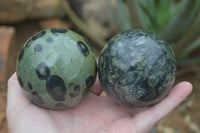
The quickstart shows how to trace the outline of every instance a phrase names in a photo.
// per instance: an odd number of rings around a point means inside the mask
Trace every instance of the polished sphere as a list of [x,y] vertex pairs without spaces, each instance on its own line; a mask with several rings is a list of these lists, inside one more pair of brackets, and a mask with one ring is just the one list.
[[164,98],[168,94],[172,87],[175,78],[176,66],[176,61],[175,56],[173,52],[168,43],[153,33],[142,30],[130,30],[118,34],[111,39],[106,45],[102,51],[99,58],[98,69],[98,73],[100,81],[106,93],[116,102],[120,104],[124,104],[128,106],[149,106],[155,104]]
[[85,39],[78,34],[70,30],[53,28],[54,29],[50,29],[44,30],[36,34],[29,38],[21,49],[18,56],[17,63],[17,77],[20,85],[25,91],[28,98],[29,99],[36,104],[43,107],[53,109],[63,109],[70,108],[78,104],[84,96],[84,95],[88,93],[95,80],[97,67],[96,64],[95,56],[91,48]]

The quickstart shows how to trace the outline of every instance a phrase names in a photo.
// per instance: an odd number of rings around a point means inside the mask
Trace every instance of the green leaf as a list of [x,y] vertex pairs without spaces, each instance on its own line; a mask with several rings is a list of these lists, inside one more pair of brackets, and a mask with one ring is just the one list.
[[141,15],[142,19],[142,22],[144,22],[144,26],[149,30],[157,33],[164,29],[164,28],[172,17],[175,11],[176,11],[174,7],[176,7],[178,6],[174,6],[174,5],[173,1],[169,0],[140,0],[140,9],[142,13]]
[[110,16],[113,23],[122,31],[126,30],[131,29],[131,25],[127,10],[123,1],[124,0],[116,0],[116,4],[117,4],[115,8],[113,5],[112,5],[110,0],[106,0],[108,8],[107,8],[110,15],[108,16]]
[[191,25],[194,20],[196,15],[195,16],[196,10],[194,10],[196,6],[196,5],[199,0],[183,0],[183,2],[181,6],[179,11],[178,11],[176,15],[175,14],[169,23],[161,33],[160,33],[163,38],[168,41],[175,41],[179,39],[188,29]]
[[185,49],[181,55],[180,56],[181,59],[183,59],[189,56],[192,51],[199,47],[200,47],[200,37],[197,39],[187,47]]
[[142,16],[144,20],[142,21],[147,22],[145,24],[147,29],[153,32],[155,32],[155,30],[157,26],[157,24],[154,18],[153,19],[153,15],[151,15],[152,10],[151,12],[149,7],[148,9],[148,5],[144,5],[146,4],[141,2],[139,3],[140,5],[141,11],[143,14],[143,16]]
[[200,11],[198,15],[195,19],[195,21],[189,29],[188,32],[186,32],[182,38],[177,42],[176,43],[173,48],[175,53],[177,56],[178,58],[181,54],[182,56],[182,51],[185,51],[185,47],[186,49],[190,44],[191,46],[191,42],[194,42],[200,35],[200,30],[199,26],[200,22]]
[[138,5],[139,7],[138,2],[137,0],[126,0],[126,4],[129,12],[130,20],[132,27],[133,28],[143,28],[143,26],[141,20],[140,13],[138,9]]

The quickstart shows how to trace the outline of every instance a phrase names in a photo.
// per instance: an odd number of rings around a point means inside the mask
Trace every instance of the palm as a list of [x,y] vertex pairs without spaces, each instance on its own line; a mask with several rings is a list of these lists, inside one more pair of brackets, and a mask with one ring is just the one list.
[[[53,131],[58,133],[67,131],[71,133],[74,132],[78,132],[76,133],[83,132],[87,133],[90,132],[104,132],[107,130],[113,130],[117,128],[117,124],[118,122],[123,123],[127,123],[122,121],[131,120],[131,115],[127,115],[129,110],[130,109],[119,106],[114,103],[107,97],[99,97],[91,93],[88,97],[85,98],[83,102],[79,103],[81,104],[76,107],[68,110],[63,110],[59,111],[55,110],[49,110],[41,108],[35,105],[28,101],[24,102],[20,102],[24,104],[18,104],[21,105],[16,107],[19,109],[12,109],[10,113],[16,117],[14,120],[17,121],[19,127],[21,126],[23,127],[25,122],[26,124],[25,128],[29,131],[25,132],[30,132],[30,127],[34,128],[31,131],[36,132],[40,132],[36,130],[40,130],[42,132]],[[122,125],[120,126],[126,126],[126,124]]]
[[[85,97],[81,103],[77,106],[71,109],[65,110],[50,110],[44,109],[33,104],[26,99],[22,91],[17,82],[15,76],[10,84],[16,89],[11,90],[10,85],[8,87],[8,98],[7,115],[10,132],[21,132],[19,133],[28,132],[36,132],[38,133],[43,132],[62,133],[66,132],[75,133],[93,133],[93,132],[97,133],[99,132],[103,133],[107,132],[120,133],[120,132],[127,133],[141,133],[146,132],[160,120],[165,116],[185,98],[191,91],[191,85],[185,82],[181,83],[175,87],[171,93],[163,101],[156,105],[150,108],[143,109],[129,108],[119,105],[115,104],[108,96],[100,97],[92,93]],[[187,88],[184,91],[177,88],[181,87]],[[175,103],[171,105],[169,103]]]

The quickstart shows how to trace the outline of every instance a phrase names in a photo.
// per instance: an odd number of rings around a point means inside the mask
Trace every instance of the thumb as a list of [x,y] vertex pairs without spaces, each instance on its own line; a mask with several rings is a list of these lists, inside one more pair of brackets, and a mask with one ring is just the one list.
[[167,97],[164,98],[161,102],[146,110],[138,114],[133,118],[134,123],[136,123],[137,129],[142,130],[138,132],[146,132],[148,131],[154,126],[161,120],[165,117],[176,107],[190,94],[192,90],[192,86],[191,83],[187,82],[182,82],[178,84],[172,89],[172,90]]
[[23,91],[18,82],[17,77],[15,72],[10,78],[8,81],[7,94],[7,115],[10,114],[16,115],[20,110],[21,109],[25,106],[30,103],[28,99],[26,97]]

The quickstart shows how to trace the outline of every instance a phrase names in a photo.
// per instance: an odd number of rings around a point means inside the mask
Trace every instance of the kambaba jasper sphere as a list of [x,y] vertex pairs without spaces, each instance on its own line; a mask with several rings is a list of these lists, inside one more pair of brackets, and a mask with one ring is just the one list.
[[167,42],[162,39],[158,36],[150,32],[142,30],[129,30],[116,35],[108,42],[102,51],[99,58],[98,67],[98,75],[103,88],[108,95],[116,102],[120,104],[124,104],[128,106],[137,106],[141,107],[146,106],[150,106],[157,103],[161,100],[168,94],[172,87],[173,83],[175,79],[176,67],[176,61],[175,56],[172,50]]
[[95,56],[91,48],[85,39],[78,34],[72,31],[64,29],[52,28],[54,29],[50,29],[44,30],[34,35],[26,41],[20,52],[18,56],[17,63],[17,77],[20,85],[26,93],[28,98],[36,104],[43,107],[53,109],[64,109],[72,107],[78,104],[83,97],[88,93],[96,78],[97,67],[96,64]]

